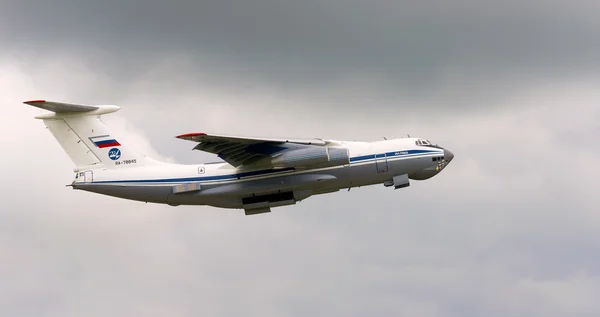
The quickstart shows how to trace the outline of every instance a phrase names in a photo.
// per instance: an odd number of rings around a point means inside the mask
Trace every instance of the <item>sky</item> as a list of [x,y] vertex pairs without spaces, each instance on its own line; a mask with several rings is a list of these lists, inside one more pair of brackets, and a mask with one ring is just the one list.
[[[162,1],[0,1],[0,142],[3,146],[0,201],[0,315],[7,316],[407,316],[599,316],[600,307],[600,198],[597,193],[600,123],[600,4],[592,1],[428,1],[288,0]],[[242,211],[200,206],[168,206],[140,203],[70,189],[73,164],[41,122],[32,118],[43,111],[21,103],[32,98],[84,104],[117,104],[122,110],[102,118],[124,142],[154,158],[179,164],[215,161],[215,156],[191,150],[194,144],[173,138],[180,133],[199,132],[253,136],[371,141],[408,135],[423,137],[451,150],[456,158],[436,177],[396,191],[378,185],[312,197],[296,205],[274,209],[272,213],[246,217]]]

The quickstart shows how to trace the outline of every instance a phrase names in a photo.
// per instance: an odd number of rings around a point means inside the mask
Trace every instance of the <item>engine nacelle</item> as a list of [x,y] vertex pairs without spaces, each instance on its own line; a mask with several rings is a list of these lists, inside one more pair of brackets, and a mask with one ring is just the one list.
[[287,151],[278,156],[273,158],[271,162],[274,167],[282,167],[307,168],[326,167],[343,165],[351,163],[348,149],[344,148],[316,147],[315,148],[311,148]]

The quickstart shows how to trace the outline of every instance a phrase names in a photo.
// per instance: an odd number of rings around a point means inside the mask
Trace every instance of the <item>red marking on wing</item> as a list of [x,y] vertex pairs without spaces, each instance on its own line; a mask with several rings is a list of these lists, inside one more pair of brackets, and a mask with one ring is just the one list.
[[182,134],[177,136],[176,138],[183,138],[192,137],[203,136],[207,134],[205,133],[188,133],[186,134]]
[[33,100],[29,101],[25,101],[24,103],[28,104],[29,103],[44,103],[47,101],[43,100]]

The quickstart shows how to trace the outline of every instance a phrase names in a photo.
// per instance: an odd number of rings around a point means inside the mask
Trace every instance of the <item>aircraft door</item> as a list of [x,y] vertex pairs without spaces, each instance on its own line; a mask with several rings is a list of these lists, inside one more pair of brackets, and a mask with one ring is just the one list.
[[85,171],[84,174],[84,182],[87,183],[91,183],[93,180],[93,172],[91,171]]
[[377,172],[380,173],[384,173],[388,171],[388,167],[387,160],[385,153],[383,154],[375,154]]

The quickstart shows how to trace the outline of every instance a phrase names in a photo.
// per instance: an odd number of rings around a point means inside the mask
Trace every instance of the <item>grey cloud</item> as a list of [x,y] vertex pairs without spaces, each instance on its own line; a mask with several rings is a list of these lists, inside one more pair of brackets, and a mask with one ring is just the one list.
[[[0,116],[3,185],[0,194],[0,314],[25,316],[106,315],[177,316],[222,315],[329,316],[333,315],[408,316],[596,316],[600,310],[594,295],[600,291],[599,227],[595,138],[600,99],[596,60],[588,58],[598,50],[591,38],[598,28],[596,4],[459,2],[433,5],[376,2],[368,6],[352,2],[244,2],[128,4],[67,2],[37,3],[2,3],[0,41],[11,43],[0,54],[0,105],[6,115]],[[40,112],[20,102],[38,98],[71,102],[119,104],[123,110],[103,119],[150,156],[190,163],[215,159],[191,149],[193,144],[172,138],[175,134],[200,130],[216,133],[371,140],[408,134],[426,137],[451,149],[457,156],[447,170],[428,182],[413,182],[407,190],[393,191],[375,186],[313,198],[265,216],[245,217],[239,212],[203,207],[171,207],[131,202],[69,190],[62,186],[72,181],[71,163],[41,123],[31,118]]]
[[429,96],[431,84],[467,89],[474,93],[486,87],[478,83],[503,83],[514,89],[524,82],[551,77],[576,77],[585,74],[596,75],[600,68],[596,57],[600,51],[596,38],[600,25],[594,15],[600,8],[594,3],[529,2],[511,1],[500,3],[469,1],[441,3],[334,1],[284,2],[267,0],[263,1],[171,2],[77,2],[65,1],[35,3],[22,2],[5,4],[4,24],[17,32],[4,32],[0,39],[32,60],[50,52],[78,51],[102,71],[126,81],[144,74],[166,56],[183,52],[191,57],[194,71],[208,73],[223,83],[260,81],[289,90],[332,84],[356,73],[373,75],[386,89],[401,90],[404,95]]

